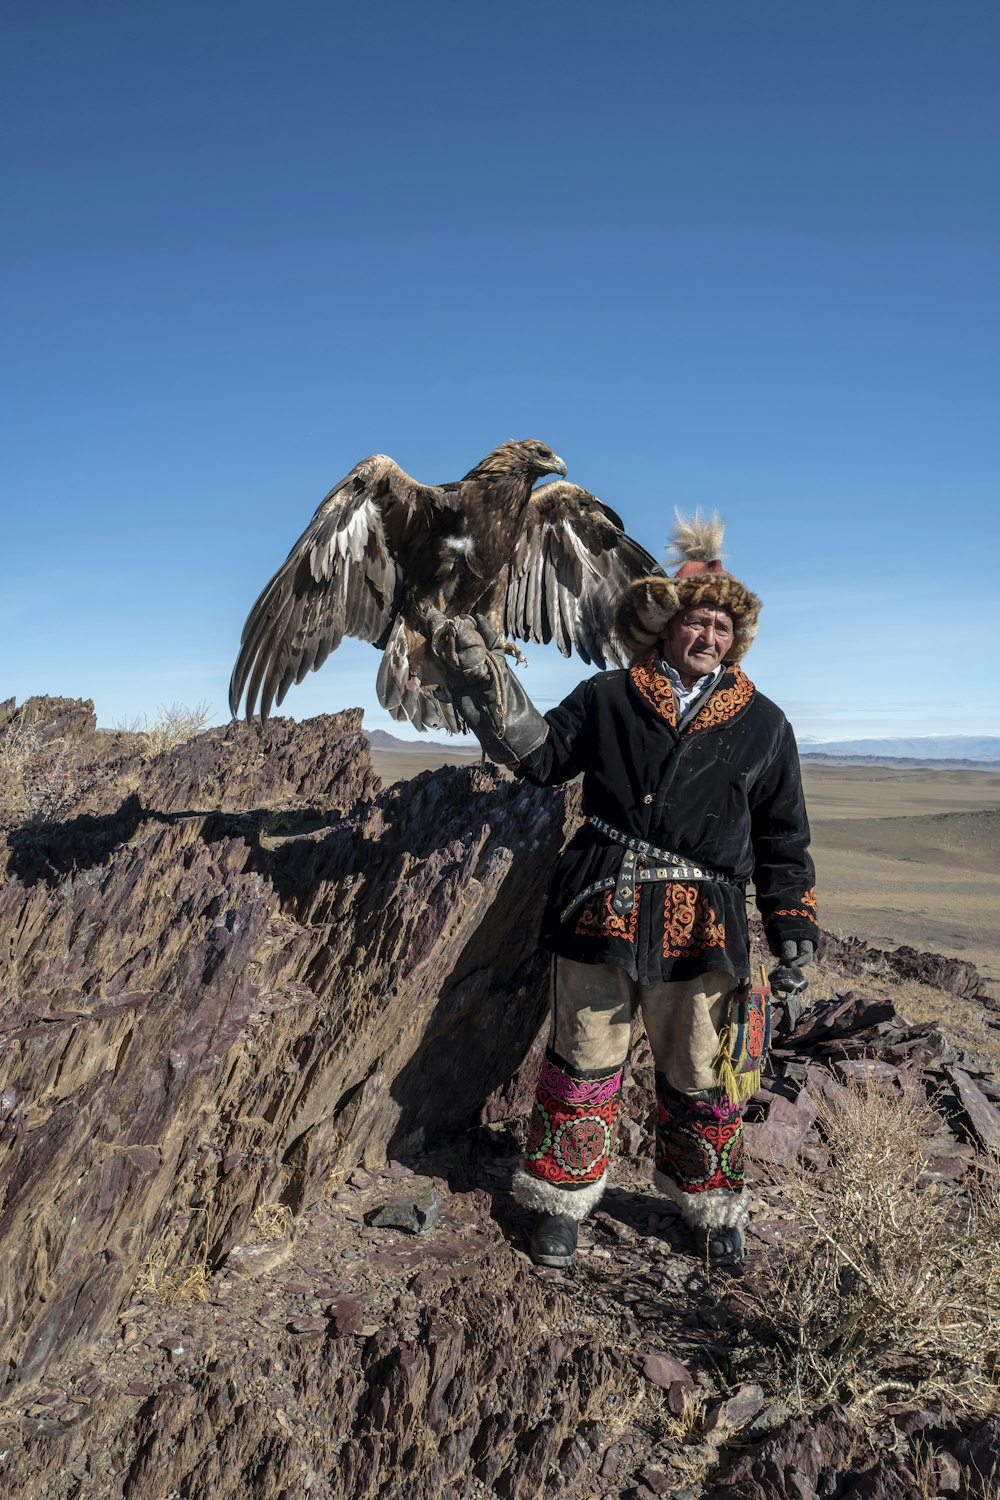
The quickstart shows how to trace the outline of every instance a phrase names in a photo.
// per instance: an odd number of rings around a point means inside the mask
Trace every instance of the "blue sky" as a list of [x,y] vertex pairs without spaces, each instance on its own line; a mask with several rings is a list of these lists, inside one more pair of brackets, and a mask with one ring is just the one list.
[[[370,451],[387,451],[421,480],[455,479],[506,438],[539,436],[659,555],[674,505],[718,507],[727,518],[730,565],[766,602],[749,674],[786,708],[802,739],[944,732],[1000,733],[997,643],[1000,11],[993,3],[728,0],[647,4],[384,5],[354,10],[327,3],[39,4],[7,15],[0,87],[5,160],[2,447],[4,587],[0,596],[0,697],[41,692],[93,697],[102,724],[206,699],[220,721],[244,615],[331,485]],[[370,727],[393,727],[375,701],[376,652],[349,642],[285,701],[295,717],[362,703]],[[525,686],[547,708],[582,675],[551,648],[532,648]]]

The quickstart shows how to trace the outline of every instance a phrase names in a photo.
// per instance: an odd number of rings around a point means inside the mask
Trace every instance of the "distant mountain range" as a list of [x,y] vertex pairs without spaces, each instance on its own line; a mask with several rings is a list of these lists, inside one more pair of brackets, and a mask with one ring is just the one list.
[[[1000,736],[925,736],[876,739],[863,739],[828,742],[803,741],[798,745],[802,757],[886,759],[926,762],[971,762],[1000,765]],[[429,750],[479,754],[475,740],[467,736],[436,738],[423,735],[413,739],[402,739],[382,730],[365,731],[373,749],[421,754]]]
[[402,739],[382,730],[365,730],[366,735],[373,750],[423,754],[430,751],[475,755],[478,759],[479,753],[478,742],[471,736],[451,736],[447,739],[441,738],[432,738],[423,734],[413,739]]
[[992,736],[939,735],[933,736],[846,740],[834,742],[803,741],[799,743],[800,756],[853,757],[919,760],[923,762],[954,761],[969,761],[1000,764],[1000,737]]

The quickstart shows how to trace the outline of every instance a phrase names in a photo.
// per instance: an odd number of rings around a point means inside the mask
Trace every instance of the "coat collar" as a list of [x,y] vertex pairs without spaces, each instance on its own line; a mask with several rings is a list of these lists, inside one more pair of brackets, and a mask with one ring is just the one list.
[[[725,670],[694,719],[683,731],[683,735],[720,727],[738,715],[750,702],[755,692],[754,685],[737,664],[731,664]],[[655,652],[630,667],[629,676],[633,687],[643,701],[672,728],[676,730],[676,701],[668,678],[657,668]]]

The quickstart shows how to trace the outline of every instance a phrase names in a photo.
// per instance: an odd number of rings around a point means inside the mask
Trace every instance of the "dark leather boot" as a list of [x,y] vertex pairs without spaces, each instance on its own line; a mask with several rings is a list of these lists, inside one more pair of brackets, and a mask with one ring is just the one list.
[[571,1267],[575,1265],[579,1225],[577,1220],[566,1214],[540,1214],[535,1223],[530,1242],[530,1252],[533,1262],[538,1265],[561,1268]]
[[707,1237],[708,1257],[711,1264],[723,1268],[732,1267],[742,1264],[744,1257],[744,1247],[742,1231],[739,1225],[716,1227],[710,1230]]

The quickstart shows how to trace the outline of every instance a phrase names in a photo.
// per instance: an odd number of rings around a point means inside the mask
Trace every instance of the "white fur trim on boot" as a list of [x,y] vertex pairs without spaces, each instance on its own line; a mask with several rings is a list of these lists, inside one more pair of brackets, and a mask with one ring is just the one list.
[[657,1169],[654,1173],[654,1182],[657,1189],[679,1206],[685,1222],[694,1228],[706,1231],[718,1228],[742,1225],[747,1221],[749,1209],[748,1195],[745,1190],[736,1192],[728,1188],[719,1188],[695,1193],[683,1191],[668,1177]]
[[513,1177],[512,1190],[514,1200],[523,1207],[543,1213],[560,1214],[582,1221],[601,1199],[607,1182],[607,1172],[594,1182],[578,1188],[563,1188],[527,1172],[523,1167],[517,1169]]

